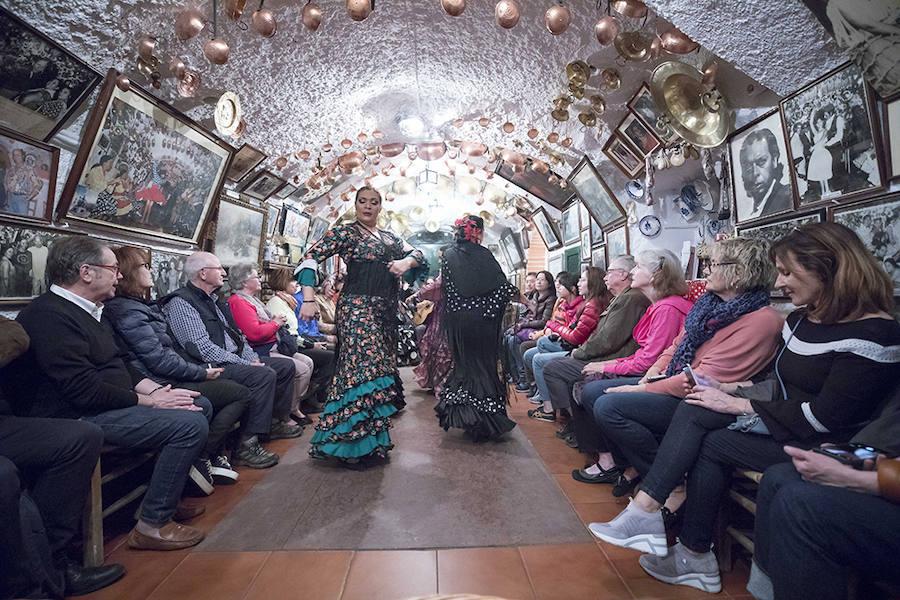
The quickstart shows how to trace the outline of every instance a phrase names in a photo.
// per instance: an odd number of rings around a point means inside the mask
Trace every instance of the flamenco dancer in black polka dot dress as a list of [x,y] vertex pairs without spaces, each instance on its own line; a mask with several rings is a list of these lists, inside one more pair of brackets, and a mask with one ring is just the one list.
[[441,264],[446,302],[443,322],[452,359],[452,367],[445,385],[438,395],[439,402],[435,409],[442,429],[461,428],[475,441],[495,439],[512,430],[516,424],[506,416],[507,388],[498,370],[502,319],[506,306],[519,292],[505,277],[500,266],[489,250],[480,245],[484,231],[483,219],[476,216],[468,216],[456,221],[456,242],[444,251]]

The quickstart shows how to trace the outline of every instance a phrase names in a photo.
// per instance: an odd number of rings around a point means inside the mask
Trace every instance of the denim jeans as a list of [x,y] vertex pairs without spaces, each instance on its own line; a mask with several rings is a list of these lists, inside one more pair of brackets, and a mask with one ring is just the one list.
[[99,426],[102,430],[106,444],[134,450],[158,450],[159,454],[141,508],[141,519],[150,525],[161,526],[170,521],[175,511],[192,464],[203,451],[208,435],[208,419],[212,414],[212,408],[208,400],[202,397],[195,399],[195,403],[203,408],[203,412],[172,409],[161,409],[138,405],[83,417],[83,420]]
[[594,380],[584,385],[581,394],[581,405],[572,404],[572,421],[579,449],[586,453],[601,452],[613,452],[614,456],[622,456],[605,437],[596,422],[593,411],[597,399],[605,394],[608,388],[620,385],[636,384],[640,378],[623,378]]
[[[526,376],[530,374],[532,381],[537,382],[534,364],[535,357],[540,354],[553,353],[558,357],[567,355],[559,342],[554,342],[549,340],[549,336],[543,336],[537,340],[536,345],[523,353],[523,358]],[[549,393],[545,388],[541,395],[543,399],[549,400]]]
[[507,361],[510,373],[516,382],[524,381],[524,363],[522,355],[519,348],[521,342],[516,335],[507,335],[504,340],[504,347],[506,351]]
[[566,357],[567,351],[559,351],[557,352],[546,352],[537,354],[533,360],[533,367],[534,377],[537,388],[540,393],[543,400],[547,401],[551,400],[550,392],[544,377],[544,367],[551,361],[559,358]]

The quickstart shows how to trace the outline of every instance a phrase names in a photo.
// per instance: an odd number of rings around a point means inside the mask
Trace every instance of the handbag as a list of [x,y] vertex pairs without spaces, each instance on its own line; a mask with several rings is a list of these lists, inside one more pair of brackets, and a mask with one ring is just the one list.
[[282,325],[276,332],[277,345],[276,346],[278,352],[285,356],[292,356],[298,352],[298,338],[290,332],[286,325]]

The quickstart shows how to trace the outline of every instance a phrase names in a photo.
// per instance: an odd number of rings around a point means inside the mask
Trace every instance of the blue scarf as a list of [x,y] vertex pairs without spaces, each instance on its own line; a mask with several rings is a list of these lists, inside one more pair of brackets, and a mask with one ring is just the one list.
[[684,367],[692,362],[698,349],[720,329],[732,323],[744,315],[769,305],[770,301],[769,291],[763,289],[756,289],[744,293],[729,301],[725,301],[713,293],[707,292],[694,304],[685,321],[685,335],[675,352],[665,374],[670,377],[681,371]]

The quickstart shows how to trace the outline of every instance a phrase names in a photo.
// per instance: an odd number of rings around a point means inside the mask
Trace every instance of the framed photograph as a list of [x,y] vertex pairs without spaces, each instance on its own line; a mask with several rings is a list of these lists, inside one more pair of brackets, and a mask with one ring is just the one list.
[[678,140],[678,135],[672,128],[667,126],[662,131],[659,127],[660,118],[664,115],[656,106],[649,88],[646,83],[642,83],[639,89],[628,103],[628,108],[664,145],[669,146]]
[[630,144],[632,148],[638,151],[638,155],[641,159],[648,154],[660,146],[661,142],[647,126],[633,114],[628,114],[619,125],[616,130],[616,133]]
[[46,263],[49,249],[55,241],[67,236],[80,234],[25,224],[18,222],[0,222],[0,306],[19,305],[24,304],[49,289],[46,273]]
[[282,188],[277,191],[274,195],[275,198],[282,200],[286,199],[299,189],[295,186],[290,184],[285,184]]
[[579,223],[579,208],[577,202],[562,211],[561,226],[561,232],[563,244],[567,245],[578,240],[580,228]]
[[262,170],[250,178],[240,191],[251,198],[264,201],[269,197],[286,185],[286,181],[267,170]]
[[286,205],[284,211],[284,219],[282,229],[282,237],[286,243],[300,247],[304,247],[309,236],[310,224],[310,217],[294,206]]
[[173,108],[133,83],[125,93],[114,84],[118,73],[110,69],[98,100],[88,120],[83,139],[57,208],[57,218],[171,241],[198,244],[212,204],[220,192],[232,153],[231,147]]
[[27,137],[10,130],[0,127],[0,172],[3,176],[0,182],[0,214],[48,223],[51,222],[60,150],[55,147]]
[[882,265],[894,282],[894,296],[900,296],[900,194],[893,194],[884,198],[860,204],[830,208],[830,220],[848,227],[854,231]]
[[784,220],[761,225],[741,226],[735,227],[736,235],[740,237],[748,237],[768,240],[770,243],[774,243],[788,233],[794,228],[809,223],[818,223],[824,221],[824,211],[818,211],[811,213],[797,216]]
[[592,247],[596,247],[604,243],[604,240],[602,228],[599,225],[592,217],[590,220],[590,231],[591,237]]
[[283,208],[281,204],[266,202],[264,205],[267,211],[266,230],[266,236],[269,240],[277,233],[280,225]]
[[870,0],[862,4],[856,0],[802,0],[809,10],[813,13],[842,49],[848,52],[862,69],[867,82],[885,99],[900,93],[900,74],[897,70],[899,59],[896,43],[898,17],[896,0]]
[[579,218],[580,226],[581,230],[589,229],[591,220],[590,215],[584,203],[579,201],[578,203],[579,209]]
[[581,232],[581,241],[580,245],[581,249],[581,257],[582,261],[586,261],[590,259],[591,255],[591,249],[590,230],[588,229]]
[[309,231],[309,235],[307,239],[306,247],[310,248],[322,238],[328,230],[331,224],[325,219],[320,217],[316,217],[311,220]]
[[603,151],[610,160],[630,179],[636,177],[644,168],[644,161],[624,140],[614,133],[609,138],[604,146]]
[[782,122],[778,111],[773,111],[736,132],[729,138],[728,145],[730,155],[731,177],[735,202],[735,215],[737,224],[787,213],[794,209],[794,185],[790,173],[786,139]]
[[554,275],[564,270],[564,258],[565,260],[564,253],[561,251],[556,253],[552,256],[548,258],[547,267],[547,271]]
[[519,231],[519,236],[521,247],[525,250],[530,249],[530,238],[529,231],[525,228]]
[[512,257],[509,254],[507,247],[501,243],[497,248],[495,254],[505,273],[512,273],[515,269]]
[[239,148],[235,154],[226,176],[227,179],[234,182],[238,182],[248,175],[261,163],[267,158],[267,155],[261,151],[245,143]]
[[76,56],[4,8],[0,8],[0,125],[37,140],[49,140],[63,125],[70,116],[81,107],[83,101],[103,78]]
[[215,239],[215,253],[224,267],[229,267],[239,263],[253,263],[260,265],[263,258],[265,242],[265,223],[267,216],[266,211],[246,203],[231,200],[224,197],[220,200]]
[[627,224],[623,224],[617,228],[610,231],[606,232],[606,239],[607,265],[615,258],[622,255],[626,255],[630,253],[630,242],[628,228]]
[[858,67],[852,63],[848,63],[781,101],[781,111],[787,135],[791,172],[801,208],[828,201],[843,201],[879,190],[883,187],[880,165],[881,157],[875,143],[871,96]]
[[510,266],[514,269],[522,267],[526,263],[524,254],[520,249],[516,235],[510,231],[509,231],[500,238],[500,246],[502,247],[508,258]]
[[154,284],[150,296],[155,300],[163,297],[186,285],[187,278],[184,272],[184,267],[188,254],[152,249],[150,253],[151,263],[151,273]]
[[883,105],[883,113],[884,137],[886,149],[887,172],[888,178],[892,181],[897,180],[900,176],[900,95],[896,99]]
[[495,173],[504,179],[560,210],[573,198],[573,192],[569,189],[563,189],[557,184],[549,183],[550,177],[554,176],[559,180],[564,179],[551,170],[546,173],[540,173],[528,168],[521,172],[516,172],[514,166],[499,159]]
[[607,268],[607,265],[605,245],[601,245],[596,247],[591,250],[591,266],[593,266],[601,269],[605,272]]
[[625,211],[587,156],[584,156],[572,171],[568,178],[569,185],[573,188],[593,219],[604,229],[613,225],[625,218]]
[[534,224],[544,243],[548,251],[551,251],[560,248],[563,244],[559,231],[557,230],[555,222],[550,218],[545,209],[541,207],[531,214],[531,220]]

